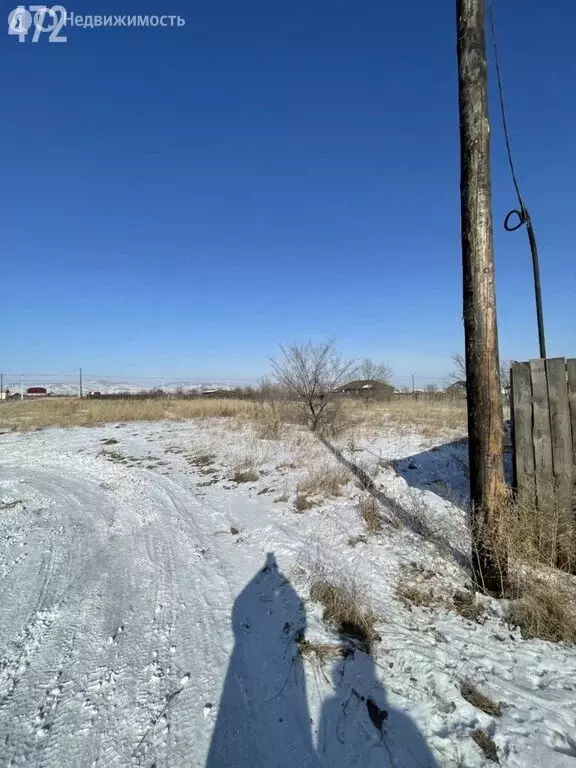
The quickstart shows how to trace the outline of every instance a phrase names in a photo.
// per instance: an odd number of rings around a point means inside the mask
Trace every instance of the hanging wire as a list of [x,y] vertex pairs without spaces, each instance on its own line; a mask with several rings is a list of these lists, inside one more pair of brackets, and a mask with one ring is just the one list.
[[[488,9],[491,28],[492,42],[498,88],[500,109],[507,155],[513,183],[517,197],[519,208],[511,210],[506,216],[504,222],[504,228],[510,232],[517,230],[522,226],[526,225],[527,232],[531,251],[537,316],[540,358],[546,358],[546,351],[540,275],[538,250],[532,221],[528,210],[521,194],[512,155],[503,91],[495,24],[493,10],[492,0],[488,0]],[[518,220],[511,224],[515,216]]]

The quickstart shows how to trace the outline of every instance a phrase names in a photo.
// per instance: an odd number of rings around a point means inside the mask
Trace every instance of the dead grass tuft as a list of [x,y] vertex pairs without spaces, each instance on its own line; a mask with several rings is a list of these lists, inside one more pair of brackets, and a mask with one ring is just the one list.
[[473,706],[491,716],[499,717],[502,714],[501,705],[479,691],[470,680],[464,680],[461,685],[461,696]]
[[207,454],[195,454],[187,457],[188,463],[193,466],[199,468],[204,468],[209,466],[213,464],[216,458],[214,454],[205,453]]
[[308,510],[312,508],[314,504],[306,495],[299,493],[295,496],[294,506],[294,510],[300,513]]
[[348,546],[352,547],[353,548],[359,544],[359,543],[363,543],[366,544],[368,540],[366,536],[364,535],[359,535],[350,537],[349,538],[347,542]]
[[376,616],[365,604],[357,587],[351,584],[336,583],[323,579],[318,579],[311,584],[310,593],[311,599],[323,605],[324,609],[323,617],[326,622],[335,627],[339,634],[357,643],[365,652],[369,653],[373,645],[379,638],[375,630]]
[[254,482],[258,480],[260,476],[259,470],[255,467],[253,459],[249,458],[245,458],[238,462],[233,468],[231,479],[238,483],[243,483]]
[[299,654],[305,659],[323,664],[327,659],[340,658],[350,655],[351,651],[350,647],[344,644],[334,644],[318,643],[302,639],[299,644]]
[[313,496],[331,498],[341,496],[343,487],[350,481],[350,475],[344,468],[334,467],[321,467],[310,471],[308,475],[298,484],[297,493],[306,496]]
[[497,749],[495,744],[488,732],[482,729],[477,729],[470,732],[471,737],[480,748],[487,759],[493,762],[499,763]]
[[559,573],[547,578],[530,574],[530,576],[517,576],[513,591],[513,597],[509,604],[506,617],[509,623],[519,628],[524,639],[537,638],[554,642],[565,642],[576,643],[576,587],[572,578]]
[[405,583],[399,583],[396,587],[395,591],[396,595],[401,602],[408,607],[415,606],[425,606],[427,607],[436,602],[436,600],[431,589],[425,589],[415,584]]
[[360,499],[359,505],[361,515],[368,531],[372,533],[377,533],[381,531],[383,526],[383,521],[377,500],[371,494],[365,494]]
[[457,591],[453,596],[453,602],[456,612],[464,618],[473,621],[478,622],[480,618],[485,613],[485,609],[482,603],[478,600],[472,592],[468,591]]

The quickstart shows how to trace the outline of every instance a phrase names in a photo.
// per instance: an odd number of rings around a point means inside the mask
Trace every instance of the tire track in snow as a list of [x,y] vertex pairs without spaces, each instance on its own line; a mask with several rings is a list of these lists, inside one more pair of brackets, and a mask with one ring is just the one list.
[[[0,765],[28,764],[52,768],[87,765],[186,764],[187,748],[205,735],[206,724],[200,712],[206,700],[217,701],[222,668],[226,665],[230,648],[230,611],[235,591],[230,576],[219,550],[228,546],[215,534],[230,524],[223,504],[208,503],[170,478],[139,469],[121,467],[104,460],[64,453],[48,456],[28,450],[0,463],[2,474],[25,479],[21,492],[34,501],[17,513],[27,526],[26,555],[17,562],[2,601],[6,606],[21,604],[17,620],[7,610],[0,621]],[[194,685],[186,686],[158,722],[165,701],[192,669]],[[139,751],[132,755],[141,737],[148,733]],[[0,522],[0,539],[4,538],[4,520]],[[223,604],[222,595],[230,595],[229,604]]]

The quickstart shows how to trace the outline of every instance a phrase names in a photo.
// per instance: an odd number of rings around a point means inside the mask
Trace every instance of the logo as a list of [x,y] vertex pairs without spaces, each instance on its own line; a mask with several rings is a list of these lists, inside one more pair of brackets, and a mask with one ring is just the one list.
[[42,33],[49,33],[49,43],[67,43],[67,36],[59,34],[67,21],[66,9],[62,6],[58,5],[51,7],[32,5],[28,7],[19,6],[12,10],[8,17],[8,34],[18,36],[19,43],[24,43],[31,29],[33,29],[32,42],[37,43]]

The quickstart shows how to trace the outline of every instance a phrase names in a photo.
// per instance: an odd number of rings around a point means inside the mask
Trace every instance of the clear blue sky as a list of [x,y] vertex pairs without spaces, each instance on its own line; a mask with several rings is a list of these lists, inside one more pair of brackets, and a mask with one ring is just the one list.
[[[2,240],[0,369],[14,372],[87,370],[104,374],[209,377],[250,377],[262,374],[278,344],[334,337],[347,355],[389,360],[397,375],[442,376],[451,369],[450,355],[462,347],[458,143],[454,2],[359,0],[137,0],[68,7],[77,13],[181,13],[188,23],[182,29],[67,29],[67,44],[19,43],[5,32],[0,45],[4,110],[0,123]],[[548,6],[536,0],[495,0],[511,131],[521,184],[534,219],[541,255],[549,355],[575,355],[576,232],[574,222],[576,159],[576,58],[574,54],[575,4],[566,0]],[[498,303],[502,357],[520,359],[538,356],[529,253],[524,230],[509,235],[501,230],[502,217],[514,204],[492,84],[493,167]]]

